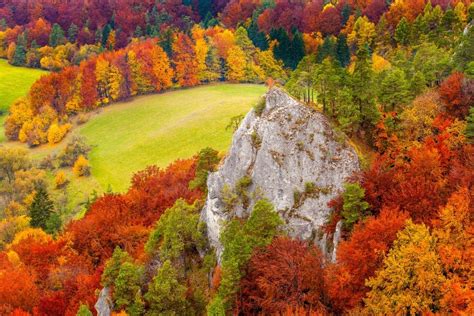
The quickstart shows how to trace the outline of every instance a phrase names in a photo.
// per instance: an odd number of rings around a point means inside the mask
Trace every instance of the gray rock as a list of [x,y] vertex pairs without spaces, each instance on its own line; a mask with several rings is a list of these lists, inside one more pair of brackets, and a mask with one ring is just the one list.
[[[234,135],[231,148],[223,163],[217,171],[208,176],[208,195],[200,218],[206,222],[211,245],[215,247],[219,258],[223,250],[219,240],[223,223],[235,216],[242,217],[248,216],[255,201],[261,198],[269,199],[286,223],[285,228],[291,236],[306,240],[310,239],[319,244],[329,257],[335,256],[332,246],[338,241],[326,242],[327,237],[322,233],[321,229],[331,212],[327,204],[332,199],[342,190],[345,180],[359,169],[359,161],[355,152],[346,142],[345,138],[335,133],[330,126],[328,119],[322,114],[301,104],[279,88],[274,88],[267,93],[265,109],[259,117],[253,109],[244,118]],[[248,197],[248,204],[240,191],[236,190],[236,184],[244,177],[251,178],[252,182],[245,191]],[[225,197],[229,195],[230,191],[239,197],[239,201],[232,206]]]
[[111,296],[110,289],[107,287],[105,287],[100,291],[98,299],[94,307],[95,307],[98,316],[110,316],[113,308],[113,302]]

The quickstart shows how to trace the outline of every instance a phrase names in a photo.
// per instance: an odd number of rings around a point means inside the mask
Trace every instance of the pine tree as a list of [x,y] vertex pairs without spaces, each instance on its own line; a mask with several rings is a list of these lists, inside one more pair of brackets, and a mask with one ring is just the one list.
[[89,309],[87,305],[81,304],[76,315],[77,316],[93,316],[92,312]]
[[394,110],[397,105],[402,105],[408,102],[409,90],[409,85],[406,79],[405,74],[401,69],[394,67],[389,70],[385,72],[384,71],[385,75],[380,83],[379,92],[379,100],[384,106],[386,111],[389,110]]
[[375,124],[379,118],[379,113],[374,101],[375,95],[373,87],[374,75],[372,68],[371,59],[369,53],[369,48],[366,46],[362,46],[357,53],[357,59],[352,77],[352,86],[353,100],[358,107],[362,124],[371,125]]
[[182,315],[186,314],[186,308],[187,304],[186,299],[186,287],[179,283],[177,277],[177,273],[168,259],[164,263],[150,283],[148,292],[145,295],[145,299],[149,305],[147,315]]
[[247,30],[249,38],[251,39],[254,45],[262,50],[267,50],[268,48],[268,42],[267,38],[265,34],[259,30],[257,21],[259,16],[256,11],[255,11],[252,17],[252,20],[250,25]]
[[17,41],[12,61],[12,65],[19,66],[24,66],[26,63],[26,52],[27,38],[25,33],[21,33],[17,38]]
[[102,47],[106,48],[107,47],[108,39],[109,41],[109,36],[112,30],[112,28],[110,24],[106,24],[102,30],[101,34],[101,38],[100,39]]
[[348,48],[347,40],[345,35],[342,34],[338,36],[338,37],[336,45],[336,57],[342,67],[346,67],[350,64],[350,60],[351,56],[349,46]]
[[328,57],[334,57],[336,54],[336,48],[334,43],[330,37],[329,36],[324,39],[323,43],[318,49],[316,57],[316,62],[320,63],[325,59]]
[[2,31],[6,30],[6,29],[8,26],[6,22],[6,19],[5,18],[1,18],[0,21],[0,31]]
[[114,250],[111,258],[107,261],[103,272],[101,278],[101,283],[104,287],[108,287],[114,284],[117,277],[119,273],[120,268],[124,262],[132,262],[132,259],[128,253],[117,246]]
[[355,223],[366,215],[365,213],[369,206],[367,202],[363,200],[365,195],[365,190],[357,183],[347,183],[344,185],[343,202],[343,207],[342,214],[344,226],[350,230]]
[[50,199],[47,191],[43,186],[39,186],[36,190],[35,196],[29,210],[29,214],[31,219],[29,224],[33,227],[39,227],[46,231],[47,228],[47,224],[50,217],[53,211],[53,203]]
[[218,294],[210,303],[208,307],[212,310],[222,310],[222,303],[226,309],[231,307],[234,297],[238,290],[238,285],[242,277],[244,268],[251,256],[253,249],[268,245],[278,233],[282,221],[279,216],[275,211],[273,206],[268,200],[261,200],[256,203],[248,220],[244,224],[239,220],[234,219],[227,223],[220,237],[224,247],[224,251],[222,255],[222,279],[218,290]]
[[287,33],[284,29],[280,28],[279,29],[273,30],[271,31],[270,36],[272,39],[276,39],[278,43],[274,46],[273,50],[275,57],[276,58],[282,60],[285,65],[289,67],[291,60],[290,52],[289,50],[291,43],[290,39]]
[[[474,27],[470,26],[462,37],[461,42],[457,47],[454,54],[454,60],[453,64],[456,65],[456,68],[461,71],[465,70],[468,67],[469,63],[474,61],[473,57],[474,55]],[[470,7],[474,8],[474,4]],[[474,9],[471,10],[474,12]]]
[[190,188],[199,188],[203,192],[207,192],[207,179],[209,173],[215,171],[215,169],[220,160],[217,151],[209,147],[208,147],[201,150],[198,154],[198,160],[196,170],[196,176],[194,180],[190,182]]
[[291,56],[288,66],[293,69],[295,69],[296,68],[298,64],[305,55],[304,47],[304,43],[302,35],[299,31],[296,31],[293,36],[291,43],[290,57]]
[[124,262],[121,266],[114,284],[114,294],[115,304],[118,309],[125,307],[129,315],[141,315],[143,310],[143,302],[141,296],[141,282],[143,274],[143,268],[140,266],[131,262]]
[[466,118],[466,123],[465,136],[468,142],[470,143],[474,143],[474,107],[470,107],[469,111],[469,115]]
[[56,23],[55,23],[52,28],[49,39],[49,46],[55,47],[64,43],[65,35],[64,37],[64,32],[60,25]]
[[137,25],[137,26],[134,32],[134,36],[135,38],[139,38],[143,36],[143,32],[140,26],[141,25]]
[[72,23],[69,28],[67,33],[68,41],[71,43],[75,43],[77,38],[78,32],[79,31],[78,26],[73,23]]
[[403,45],[403,46],[408,45],[410,36],[410,26],[408,22],[405,17],[403,17],[398,24],[395,30],[395,32],[394,37],[398,44]]

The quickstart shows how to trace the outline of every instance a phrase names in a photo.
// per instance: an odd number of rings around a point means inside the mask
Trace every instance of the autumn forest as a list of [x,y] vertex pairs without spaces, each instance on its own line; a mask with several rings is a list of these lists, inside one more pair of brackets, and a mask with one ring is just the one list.
[[[469,0],[79,0],[0,0],[0,219],[0,315],[26,316],[153,315],[474,315],[474,3]],[[278,181],[258,178],[259,168],[279,175]],[[288,123],[290,130],[277,130]]]

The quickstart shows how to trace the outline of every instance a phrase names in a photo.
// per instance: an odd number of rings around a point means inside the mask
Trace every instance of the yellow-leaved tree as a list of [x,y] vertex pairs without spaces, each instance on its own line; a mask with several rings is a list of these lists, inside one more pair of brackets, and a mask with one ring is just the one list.
[[74,174],[79,177],[84,176],[89,176],[90,174],[90,170],[89,161],[82,155],[80,155],[74,164],[73,169]]
[[366,45],[372,46],[376,35],[375,29],[375,25],[365,16],[360,16],[356,21],[352,30],[348,35],[348,42],[352,45],[356,45],[359,47]]
[[241,82],[245,81],[246,67],[246,58],[245,54],[241,48],[237,46],[234,46],[228,51],[227,62],[228,69],[227,74],[227,80],[234,82]]
[[366,281],[366,285],[371,288],[365,300],[367,313],[375,315],[416,315],[426,312],[435,311],[439,309],[442,287],[445,281],[440,260],[436,250],[436,240],[430,233],[428,228],[423,224],[415,224],[409,219],[404,229],[398,233],[392,249],[384,260],[384,267],[376,273],[376,276]]

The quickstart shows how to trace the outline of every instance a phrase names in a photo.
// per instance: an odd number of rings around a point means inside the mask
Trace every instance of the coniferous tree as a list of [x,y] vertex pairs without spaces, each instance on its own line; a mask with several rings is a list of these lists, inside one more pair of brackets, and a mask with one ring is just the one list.
[[385,110],[394,110],[397,105],[401,105],[408,102],[409,90],[409,85],[406,79],[405,74],[401,69],[394,67],[384,73],[385,75],[380,83],[379,96],[379,101],[385,106]]
[[134,32],[134,37],[139,38],[143,36],[143,32],[140,26],[141,25],[137,25],[137,26]]
[[17,38],[17,41],[16,46],[13,57],[12,64],[16,66],[23,66],[26,64],[26,60],[27,38],[25,33],[21,33]]
[[466,123],[465,136],[468,142],[470,143],[474,143],[474,107],[470,107],[469,111],[469,115],[466,118]]
[[209,173],[215,171],[215,169],[220,160],[218,156],[218,152],[210,147],[208,147],[201,150],[198,155],[198,160],[196,170],[196,176],[194,180],[190,184],[190,188],[198,188],[205,193],[207,190],[207,179]]
[[345,35],[342,34],[338,36],[338,37],[336,45],[336,57],[342,67],[345,67],[349,65],[351,56],[349,47],[347,43],[347,40]]
[[143,268],[140,266],[131,262],[124,262],[121,266],[114,284],[114,294],[115,304],[117,308],[126,308],[127,313],[130,315],[143,315],[144,303],[141,294],[141,284],[143,273]]
[[268,42],[265,33],[261,32],[259,30],[257,22],[258,16],[257,12],[254,12],[251,23],[247,30],[249,38],[251,39],[254,45],[262,50],[267,50],[268,48]]
[[344,26],[348,20],[351,14],[352,9],[348,3],[344,3],[343,7],[341,11],[341,25],[343,25]]
[[0,31],[4,31],[7,27],[8,26],[6,22],[5,18],[1,18],[3,19],[0,19]]
[[101,43],[102,47],[106,47],[108,42],[109,36],[112,31],[112,28],[110,24],[106,24],[102,30],[101,35]]
[[29,214],[31,219],[29,224],[33,227],[39,227],[46,231],[47,228],[47,224],[50,217],[53,211],[53,204],[49,197],[48,193],[43,186],[39,186],[36,190],[35,196],[29,210]]
[[224,251],[222,255],[222,278],[217,296],[215,296],[208,306],[208,310],[221,310],[223,305],[226,310],[232,306],[234,297],[238,290],[238,285],[243,274],[243,270],[251,256],[253,248],[267,246],[279,232],[279,226],[283,223],[279,216],[275,211],[273,205],[267,200],[260,200],[255,205],[249,218],[243,225],[241,221],[235,219],[228,222],[221,235],[221,240],[224,247]]
[[302,36],[302,35],[299,31],[295,31],[291,43],[291,50],[290,54],[291,58],[289,64],[289,66],[293,69],[295,69],[300,61],[305,56],[304,43]]
[[280,29],[275,29],[270,32],[270,37],[273,39],[277,40],[278,43],[274,46],[273,50],[275,57],[276,58],[282,60],[285,65],[289,67],[291,57],[289,53],[289,50],[291,43],[290,39],[287,32],[282,28],[278,28]]
[[145,295],[145,299],[149,305],[149,309],[147,315],[179,315],[186,314],[187,301],[186,300],[186,287],[180,284],[177,278],[177,273],[168,259],[158,271],[156,275],[150,283],[148,292]]
[[79,31],[78,26],[73,23],[72,23],[69,28],[67,34],[67,35],[69,42],[74,43],[75,43],[77,38],[78,32]]
[[342,214],[344,226],[350,230],[355,223],[366,215],[365,212],[369,208],[369,204],[365,201],[364,202],[365,190],[357,183],[346,183],[344,187],[343,200],[343,207]]
[[403,17],[398,24],[395,30],[395,32],[394,37],[398,44],[403,45],[408,45],[409,41],[410,33],[410,26],[408,22],[405,17]]
[[55,47],[59,45],[63,44],[65,37],[64,32],[60,25],[56,23],[52,27],[49,39],[49,46]]
[[88,305],[81,304],[76,315],[77,316],[93,316],[92,312],[91,312],[87,306]]
[[317,62],[320,63],[325,59],[328,57],[334,57],[336,48],[334,43],[329,36],[324,39],[324,40],[323,44],[319,47],[317,52],[316,59]]
[[[463,36],[460,43],[457,47],[454,54],[454,64],[458,70],[462,71],[466,69],[470,63],[474,61],[474,27],[469,25]],[[474,8],[472,11],[474,12]]]
[[368,46],[362,46],[357,53],[357,59],[352,77],[352,90],[354,103],[358,108],[361,120],[360,124],[369,125],[373,125],[378,121],[379,115],[376,105],[374,101],[375,97],[374,84],[374,74],[372,68],[371,60]]

